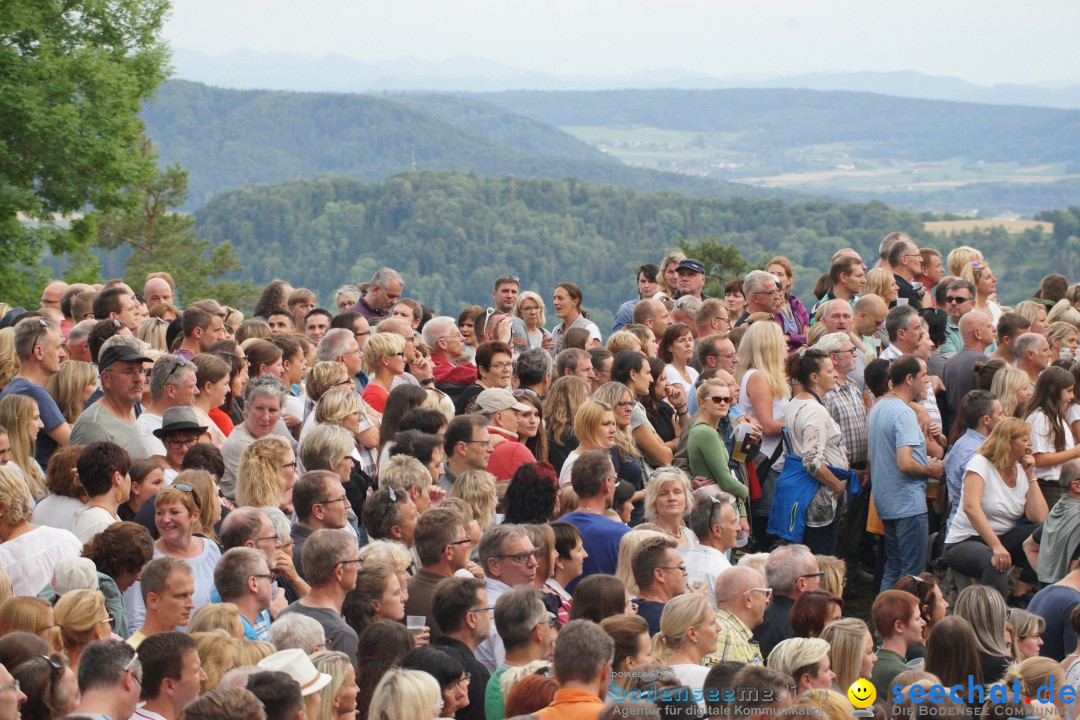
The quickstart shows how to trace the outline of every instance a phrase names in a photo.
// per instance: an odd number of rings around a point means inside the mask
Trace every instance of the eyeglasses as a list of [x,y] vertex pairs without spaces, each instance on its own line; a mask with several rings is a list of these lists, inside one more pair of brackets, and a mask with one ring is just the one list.
[[490,364],[489,368],[493,370],[505,370],[513,367],[513,362],[500,362]]
[[277,549],[283,547],[283,545],[279,537],[276,535],[274,536],[256,537],[256,541],[272,541]]
[[34,337],[34,340],[31,346],[31,350],[32,349],[38,346],[38,341],[42,333],[47,330],[49,326],[47,322],[42,319],[38,319],[38,329]]
[[758,592],[762,593],[767,601],[772,599],[773,592],[772,588],[765,587],[765,588],[755,588],[750,588],[745,591],[741,594],[746,595],[752,592]]
[[490,613],[494,610],[494,606],[489,606],[487,607],[477,608],[473,608],[468,612],[479,613]]
[[394,353],[394,356],[405,358],[405,356],[404,352],[396,352],[398,353]]
[[184,366],[184,362],[178,362],[173,364],[173,366],[167,374],[165,379],[162,385],[168,385],[170,378],[175,374],[177,370]]
[[686,574],[687,570],[685,564],[677,566],[658,566],[658,569],[669,570],[678,570]]
[[558,621],[557,617],[553,612],[547,611],[546,613],[547,617],[534,624],[532,627],[536,627],[542,625],[546,623],[550,628],[558,628]]
[[179,484],[174,484],[170,486],[180,491],[191,495],[194,503],[197,509],[201,510],[198,498],[192,486],[183,483]]
[[819,580],[823,578],[825,573],[821,571],[818,572],[806,574],[798,576],[801,578],[818,578]]
[[469,685],[472,676],[471,673],[466,672],[457,680],[452,684],[462,689]]
[[635,403],[631,401],[624,401],[615,403],[615,406],[621,408],[634,408]]
[[763,294],[773,296],[779,295],[780,291],[779,289],[775,289],[770,291],[760,291],[751,294],[754,295],[758,295]]
[[115,629],[116,620],[112,613],[107,613],[107,617],[103,619],[98,621],[99,624],[108,624],[111,629]]
[[283,469],[288,468],[296,468],[298,464],[295,460],[294,461],[287,463],[282,464],[281,468]]
[[973,298],[968,297],[954,296],[945,296],[946,303],[962,303],[967,302],[972,300]]
[[142,666],[138,654],[134,654],[125,665],[123,668],[123,672],[132,671],[134,679],[142,686]]
[[164,443],[170,447],[175,449],[188,448],[192,447],[198,443],[198,437],[192,438],[168,438],[164,440]]
[[140,367],[127,367],[122,370],[117,371],[111,366],[106,368],[103,372],[107,372],[111,374],[116,373],[124,376],[131,377],[145,375],[148,373]]
[[537,549],[535,550],[511,555],[509,554],[501,554],[494,556],[497,558],[506,558],[511,559],[520,564],[527,564],[530,559],[538,561],[543,550]]
[[472,444],[483,444],[489,447],[493,446],[491,440],[465,440],[461,442]]
[[353,386],[352,380],[348,378],[344,380],[337,383],[332,386],[334,388],[349,386],[349,387]]
[[538,312],[542,311],[540,306],[520,306],[520,312],[525,313],[529,313]]
[[354,331],[354,338],[358,338],[362,336],[370,336],[373,332],[369,329],[365,331]]
[[849,354],[853,356],[857,356],[857,349],[853,347],[847,350],[834,351],[829,354]]
[[712,402],[719,404],[730,404],[731,400],[731,396],[713,396],[709,398]]
[[359,567],[362,567],[363,560],[359,558],[353,559],[340,561],[334,564],[334,567],[351,564],[355,564]]
[[452,542],[448,543],[447,546],[454,546],[470,544],[472,543],[471,539],[467,538],[465,539]]
[[13,690],[17,696],[21,691],[21,687],[18,680],[13,680],[13,682],[9,684],[0,685],[0,692],[9,690]]
[[258,579],[271,579],[274,577],[272,573],[267,573],[265,574],[252,574],[250,577]]
[[520,277],[513,275],[505,275],[496,279],[495,283],[497,288],[500,284],[511,282],[520,284]]
[[343,496],[343,497],[335,499],[326,499],[314,502],[314,504],[321,505],[328,505],[340,502],[344,505],[348,500],[347,496]]

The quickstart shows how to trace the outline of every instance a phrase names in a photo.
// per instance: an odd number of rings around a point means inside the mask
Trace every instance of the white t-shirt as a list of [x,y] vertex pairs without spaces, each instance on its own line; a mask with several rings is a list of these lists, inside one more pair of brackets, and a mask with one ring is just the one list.
[[41,526],[23,535],[0,544],[0,567],[4,568],[11,580],[13,596],[35,596],[47,585],[51,582],[54,568],[57,562],[63,559],[78,557],[82,549],[82,543],[69,531],[45,526]]
[[573,449],[568,455],[561,469],[559,479],[560,486],[565,486],[571,484],[571,469],[574,463],[580,454],[579,449]]
[[145,411],[136,419],[135,423],[144,437],[144,442],[148,451],[151,456],[165,456],[166,451],[162,441],[153,435],[153,431],[161,428],[163,424],[163,417],[154,415],[147,411]]
[[689,412],[692,414],[697,413],[696,392],[695,384],[699,377],[698,371],[688,365],[684,368],[690,377],[689,384],[672,364],[666,364],[664,368],[664,375],[669,385],[677,383],[682,386],[684,390]]
[[[983,478],[983,491],[980,505],[989,525],[995,534],[1000,535],[1015,527],[1017,519],[1023,516],[1025,508],[1029,482],[1021,466],[1017,462],[1017,480],[1015,488],[1009,488],[1004,482],[996,468],[992,466],[987,458],[980,454],[975,454],[968,463],[965,473],[972,472]],[[945,543],[952,544],[968,538],[978,536],[963,508],[964,493],[967,488],[966,482],[962,487],[959,508],[950,526]]]
[[84,507],[82,502],[74,498],[56,495],[48,495],[38,503],[33,510],[32,523],[70,531],[73,530],[75,514]]
[[85,544],[93,537],[120,520],[101,507],[84,507],[75,513],[72,531],[81,543]]
[[715,607],[716,603],[715,590],[716,580],[720,574],[732,566],[725,554],[710,546],[704,545],[699,542],[682,555],[688,573],[701,573],[705,578],[709,601]]
[[[1055,448],[1052,430],[1049,417],[1043,410],[1039,409],[1029,415],[1025,421],[1032,426],[1031,441],[1033,454],[1058,452]],[[1035,472],[1036,477],[1041,480],[1057,482],[1063,462],[1059,464],[1042,468],[1036,467]],[[1070,428],[1062,421],[1065,439],[1065,451],[1074,448],[1074,439]]]

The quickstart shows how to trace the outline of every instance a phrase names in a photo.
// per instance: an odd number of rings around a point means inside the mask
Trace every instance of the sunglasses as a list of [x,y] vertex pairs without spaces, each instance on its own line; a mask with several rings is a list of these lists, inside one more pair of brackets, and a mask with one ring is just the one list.
[[719,404],[730,404],[731,400],[731,396],[713,396],[708,399],[713,402]]
[[946,303],[961,303],[971,301],[973,298],[957,296],[945,296]]

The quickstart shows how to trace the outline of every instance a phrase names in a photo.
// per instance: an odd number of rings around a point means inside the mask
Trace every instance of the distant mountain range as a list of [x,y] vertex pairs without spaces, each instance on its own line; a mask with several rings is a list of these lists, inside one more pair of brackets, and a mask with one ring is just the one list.
[[367,63],[338,53],[319,57],[240,50],[216,56],[175,47],[173,61],[177,77],[227,88],[335,92],[411,91],[422,90],[481,92],[517,90],[680,89],[775,88],[858,91],[905,97],[998,105],[1024,105],[1055,108],[1080,108],[1080,84],[999,84],[987,87],[955,78],[929,75],[912,71],[816,73],[790,77],[758,76],[719,77],[675,67],[613,77],[553,75],[514,67],[479,58],[459,55],[437,63],[411,58]]

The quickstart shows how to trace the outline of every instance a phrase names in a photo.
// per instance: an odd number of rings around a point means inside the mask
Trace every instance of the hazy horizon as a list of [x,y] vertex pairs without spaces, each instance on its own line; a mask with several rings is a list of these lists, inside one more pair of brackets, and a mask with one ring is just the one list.
[[302,5],[281,0],[214,2],[207,0],[177,0],[163,35],[173,46],[216,56],[239,50],[321,57],[334,52],[364,62],[386,62],[405,59],[440,62],[464,56],[509,66],[516,70],[566,76],[616,77],[672,68],[719,77],[770,77],[824,73],[909,71],[956,78],[980,85],[1009,83],[1045,85],[1080,83],[1080,55],[1074,48],[1073,28],[1080,24],[1080,3],[1046,2],[1024,7],[1003,0],[942,2],[919,0],[902,5],[835,0],[811,3],[783,0],[761,4],[718,4],[679,0],[659,6],[636,7],[607,0],[584,4],[553,0],[541,5],[508,5],[490,0],[407,0],[398,3],[346,5],[338,0],[312,0]]

